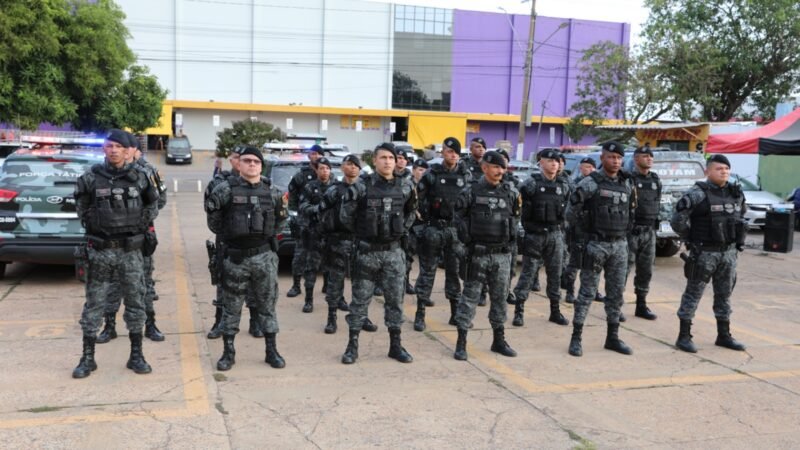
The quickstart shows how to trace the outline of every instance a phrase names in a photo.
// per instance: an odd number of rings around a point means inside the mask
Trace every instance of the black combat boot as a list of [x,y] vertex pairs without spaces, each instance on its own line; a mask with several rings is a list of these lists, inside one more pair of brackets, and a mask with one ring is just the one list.
[[467,340],[467,336],[468,330],[460,328],[458,328],[458,336],[456,344],[456,348],[453,356],[454,359],[464,361],[468,359],[468,355],[466,349]]
[[415,315],[414,323],[413,327],[415,331],[421,332],[426,329],[425,318],[425,310],[426,306],[424,301],[417,301],[417,309]]
[[449,301],[450,305],[450,317],[448,321],[448,324],[453,326],[457,326],[456,319],[457,305],[458,307],[458,302],[459,301],[450,299]]
[[414,287],[410,282],[409,273],[406,273],[405,284],[405,293],[409,295],[413,295],[417,293]]
[[413,357],[401,346],[401,330],[398,326],[389,328],[390,342],[390,348],[387,356],[400,362],[405,363],[410,363],[413,361]]
[[746,350],[746,346],[734,339],[730,333],[730,322],[727,320],[723,320],[717,319],[717,329],[718,333],[715,345],[739,351],[743,351]]
[[597,290],[596,295],[594,301],[597,302],[604,303],[606,299],[607,298],[603,295],[598,291]]
[[328,283],[328,275],[329,274],[325,273],[323,275],[323,284],[322,288],[321,293],[325,294],[327,293]]
[[368,332],[375,332],[378,330],[378,326],[371,322],[371,320],[367,317],[366,317],[363,322],[361,330]]
[[524,326],[524,307],[525,301],[520,300],[516,301],[514,311],[514,317],[512,323],[513,326]]
[[692,340],[691,329],[692,324],[691,320],[685,319],[680,319],[680,330],[678,338],[675,344],[676,348],[683,351],[691,353],[697,353],[697,349],[695,345]]
[[301,293],[301,289],[300,284],[302,276],[298,275],[293,275],[293,284],[289,291],[286,293],[287,297],[292,298],[300,295]]
[[619,323],[614,324],[608,323],[607,326],[607,335],[605,343],[604,348],[623,354],[627,355],[631,355],[633,353],[632,349],[619,339],[618,334],[619,327]]
[[509,292],[506,300],[507,304],[512,305],[516,304],[516,298],[514,292],[510,290]]
[[353,364],[358,358],[358,341],[360,330],[352,330],[352,328],[349,332],[349,338],[347,346],[345,351],[340,361],[344,364]]
[[636,303],[635,316],[649,320],[654,320],[658,317],[647,307],[646,300],[646,293],[636,293]]
[[477,306],[482,307],[483,307],[487,305],[487,296],[486,285],[484,285],[481,291],[477,305]]
[[504,333],[504,329],[503,325],[493,329],[493,341],[491,347],[491,351],[509,357],[516,357],[517,355],[516,351],[513,350],[505,340]]
[[96,337],[92,336],[83,336],[83,353],[78,366],[73,370],[72,377],[75,378],[84,378],[89,376],[91,372],[97,369],[97,365],[94,358]]
[[623,312],[620,309],[619,317],[618,319],[620,323],[626,322],[627,319],[626,318]]
[[[429,298],[428,298],[424,300],[426,308],[427,307],[431,307],[435,306],[435,302],[434,302]],[[416,289],[415,290],[416,292]]]
[[155,311],[146,312],[146,316],[145,329],[144,336],[153,341],[160,342],[165,340],[165,337],[161,331],[157,327],[155,321]]
[[215,309],[215,321],[207,335],[207,339],[216,339],[222,337],[222,330],[220,325],[223,313],[222,307],[217,306]]
[[138,374],[148,374],[152,372],[152,368],[146,361],[143,356],[142,343],[143,335],[140,333],[129,333],[129,337],[131,346],[130,356],[126,366],[127,368],[132,370]]
[[266,352],[265,361],[268,364],[273,368],[279,369],[285,367],[285,361],[282,357],[278,352],[276,345],[276,333],[265,333],[265,341],[266,345],[265,348]]
[[539,292],[541,289],[540,281],[538,272],[534,275],[534,279],[530,290],[535,292]]
[[258,312],[256,308],[252,307],[248,308],[250,313],[249,328],[249,334],[255,338],[259,338],[264,337],[264,333],[260,326],[258,316]]
[[217,369],[221,371],[225,371],[230,370],[235,363],[235,355],[236,353],[234,345],[235,335],[223,335],[223,346],[224,344],[223,354],[217,363]]
[[115,329],[115,321],[116,313],[109,313],[104,315],[105,321],[105,325],[103,329],[96,339],[96,343],[102,344],[108,342],[113,339],[117,338],[117,333]]
[[350,312],[350,308],[347,302],[345,301],[344,297],[341,297],[338,302],[337,307],[340,311]]
[[324,330],[325,334],[332,334],[336,333],[337,329],[337,307],[328,307],[328,314],[327,323]]
[[309,313],[313,312],[313,291],[307,288],[309,287],[307,285],[306,288],[305,302],[302,308],[302,312],[305,313]]
[[582,332],[583,324],[573,323],[573,331],[570,342],[569,347],[568,353],[573,356],[579,357],[582,356]]
[[564,317],[560,311],[559,300],[550,300],[550,315],[548,320],[559,325],[565,326],[569,324],[569,320]]
[[574,290],[574,286],[567,286],[566,291],[565,302],[569,304],[573,304],[576,302],[577,298],[575,297]]
[[383,288],[377,285],[375,285],[373,292],[373,296],[382,297],[384,294]]

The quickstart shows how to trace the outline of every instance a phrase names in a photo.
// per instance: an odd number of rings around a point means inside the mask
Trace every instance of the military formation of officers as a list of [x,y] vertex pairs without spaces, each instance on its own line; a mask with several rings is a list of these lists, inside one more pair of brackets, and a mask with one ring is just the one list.
[[[290,226],[296,241],[289,298],[306,292],[302,312],[312,312],[317,274],[322,269],[328,313],[325,334],[337,333],[337,310],[347,311],[348,342],[341,360],[345,365],[357,362],[360,332],[378,330],[366,314],[373,295],[384,296],[384,321],[390,336],[389,357],[408,364],[413,358],[401,343],[404,293],[418,297],[413,329],[424,331],[426,308],[434,306],[431,293],[438,265],[445,265],[445,297],[450,305],[450,324],[458,328],[454,359],[467,360],[467,336],[478,307],[489,302],[489,321],[493,330],[492,351],[511,358],[517,354],[506,340],[507,303],[515,304],[513,325],[524,325],[524,306],[541,265],[545,268],[551,322],[565,327],[569,322],[560,311],[561,289],[566,289],[566,302],[575,304],[568,353],[582,356],[582,329],[592,301],[603,300],[607,319],[606,349],[632,355],[632,349],[619,338],[624,289],[629,273],[634,270],[635,317],[656,320],[646,301],[652,274],[662,184],[651,168],[654,155],[647,146],[636,149],[631,174],[622,170],[624,147],[612,141],[603,145],[599,170],[591,158],[582,159],[576,181],[563,174],[564,155],[549,149],[538,153],[540,171],[522,184],[508,171],[509,157],[503,150],[488,151],[482,138],[473,138],[467,158],[460,159],[461,143],[453,137],[443,142],[442,162],[431,164],[417,159],[409,170],[409,156],[389,143],[378,144],[373,154],[374,173],[361,173],[362,162],[353,154],[343,158],[341,181],[331,175],[331,163],[318,145],[311,148],[309,167],[296,173],[285,196],[262,175],[265,161],[258,148],[240,146],[230,155],[231,171],[220,171],[208,185],[204,198],[208,226],[217,239],[208,243],[212,281],[217,287],[215,322],[207,337],[223,339],[224,352],[217,363],[218,370],[228,370],[236,363],[234,342],[245,304],[250,312],[250,335],[265,338],[265,362],[276,369],[286,365],[277,348],[277,236],[292,211]],[[96,369],[93,347],[115,274],[124,272],[120,286],[131,343],[129,367],[137,373],[150,373],[141,348],[145,311],[143,243],[159,207],[159,182],[150,170],[125,162],[118,154],[119,139],[112,132],[105,144],[106,161],[81,177],[75,192],[79,214],[87,229],[89,270],[83,317],[84,354],[73,375],[80,379]],[[684,256],[687,284],[678,313],[680,328],[676,348],[696,353],[691,334],[691,321],[707,283],[713,282],[718,335],[716,345],[742,351],[745,347],[730,335],[730,296],[735,283],[737,253],[744,248],[744,197],[738,185],[729,183],[730,162],[719,154],[707,160],[707,180],[698,183],[678,201],[671,223],[691,252]],[[523,255],[522,273],[512,293],[511,285],[517,251]],[[413,256],[419,256],[419,274],[413,287],[408,279]],[[352,301],[345,301],[344,278],[352,278]],[[605,299],[597,293],[601,273],[605,278]],[[576,297],[573,283],[580,272],[580,288]],[[525,237],[517,236],[520,224]]]

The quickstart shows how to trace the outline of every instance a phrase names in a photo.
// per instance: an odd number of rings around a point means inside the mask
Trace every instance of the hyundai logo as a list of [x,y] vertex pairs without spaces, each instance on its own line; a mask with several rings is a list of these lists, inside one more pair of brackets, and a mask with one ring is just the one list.
[[50,196],[46,199],[48,203],[54,204],[58,204],[62,203],[63,199],[62,197],[58,196]]

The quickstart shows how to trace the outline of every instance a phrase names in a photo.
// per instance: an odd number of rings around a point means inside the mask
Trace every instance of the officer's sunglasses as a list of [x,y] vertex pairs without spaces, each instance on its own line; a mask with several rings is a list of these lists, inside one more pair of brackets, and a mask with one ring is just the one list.
[[240,158],[240,164],[259,164],[262,162],[258,159],[254,158]]

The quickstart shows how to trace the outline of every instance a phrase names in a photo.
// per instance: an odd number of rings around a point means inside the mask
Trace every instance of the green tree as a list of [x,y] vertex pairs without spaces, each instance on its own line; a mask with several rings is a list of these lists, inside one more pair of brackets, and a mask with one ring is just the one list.
[[124,127],[130,128],[136,133],[143,133],[147,128],[157,125],[162,109],[162,104],[168,92],[160,87],[155,76],[149,74],[149,68],[133,64],[128,70],[128,75],[119,86],[113,88],[109,94],[102,100],[96,116],[96,123],[101,128]]
[[276,140],[280,141],[286,138],[281,129],[269,123],[246,119],[244,120],[232,122],[231,127],[223,129],[222,131],[217,132],[216,149],[217,156],[223,157],[227,157],[232,149],[238,145],[243,145],[252,146],[260,149],[266,143]]

